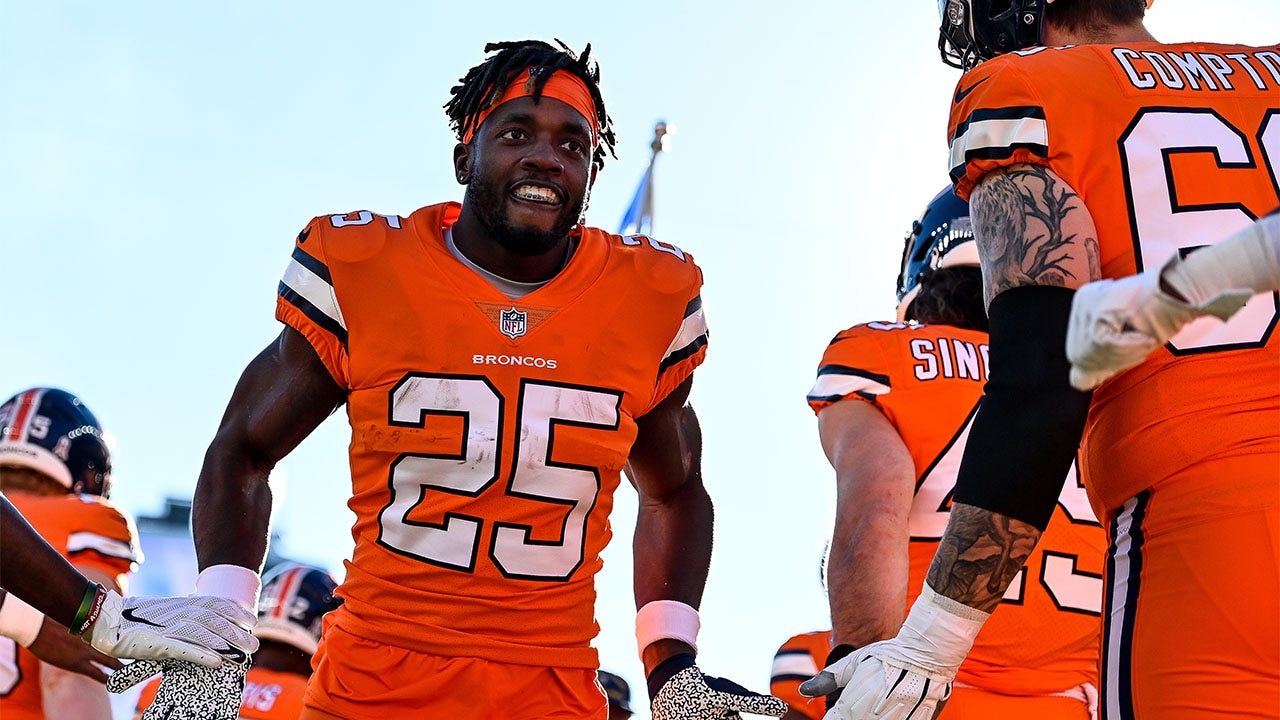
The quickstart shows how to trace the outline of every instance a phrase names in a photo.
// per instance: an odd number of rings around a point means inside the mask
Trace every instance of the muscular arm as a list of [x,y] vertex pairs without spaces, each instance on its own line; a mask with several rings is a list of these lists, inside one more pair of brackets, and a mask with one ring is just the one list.
[[913,494],[915,473],[913,460],[896,429],[878,409],[866,402],[849,399],[827,407],[819,415],[819,433],[825,453],[836,473],[837,499],[835,526],[828,563],[828,593],[832,616],[834,643],[860,647],[895,635],[905,615],[909,566],[908,545],[908,518]]
[[[713,506],[701,480],[701,430],[692,408],[686,404],[692,381],[690,377],[651,411],[637,420],[638,433],[625,470],[639,493],[639,510],[633,543],[634,589],[637,608],[653,600],[676,600],[697,608],[700,603],[709,568],[712,542]],[[647,673],[663,660],[677,653],[694,651],[687,644],[674,640],[658,640],[643,650],[642,657]]]
[[216,434],[205,456],[193,501],[193,529],[200,568],[230,563],[258,571],[266,554],[272,497],[267,481],[272,468],[347,399],[344,390],[333,380],[304,336],[287,326],[276,340],[264,349],[245,369],[235,389]]
[[970,207],[983,275],[987,305],[998,294],[1011,288],[1026,285],[1041,285],[1074,288],[1101,277],[1100,256],[1096,229],[1092,217],[1075,191],[1050,170],[1042,166],[1023,164],[991,172],[971,192]]
[[1026,290],[1028,286],[1073,289],[1100,277],[1100,256],[1094,220],[1077,193],[1051,170],[1035,165],[1018,165],[986,175],[971,194],[970,205],[991,319],[991,376],[986,397],[971,430],[959,474],[949,524],[925,580],[937,593],[988,613],[993,610],[1035,546],[1051,512],[1079,442],[1090,396],[1070,389],[1064,348],[1071,293]]

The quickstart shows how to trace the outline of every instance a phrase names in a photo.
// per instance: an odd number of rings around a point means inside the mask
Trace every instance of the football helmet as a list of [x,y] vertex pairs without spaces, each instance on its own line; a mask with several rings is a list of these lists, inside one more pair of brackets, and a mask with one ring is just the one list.
[[259,602],[258,621],[253,633],[258,639],[282,642],[311,655],[315,653],[322,633],[322,617],[342,604],[342,600],[335,595],[337,584],[333,577],[321,569],[297,563],[284,563],[273,568],[266,574]]
[[981,62],[1001,54],[1041,44],[1045,6],[1054,0],[938,0],[939,13],[941,22],[938,47],[944,63],[967,71]]
[[947,186],[931,200],[920,218],[914,222],[906,237],[901,267],[897,282],[897,318],[899,322],[904,320],[908,308],[919,292],[920,284],[927,273],[940,268],[965,265],[978,266],[979,262],[968,203],[957,196],[953,186]]
[[110,452],[105,440],[100,422],[79,398],[64,390],[56,388],[36,387],[20,392],[0,405],[0,465],[31,468],[55,480],[70,491],[108,496],[110,487]]

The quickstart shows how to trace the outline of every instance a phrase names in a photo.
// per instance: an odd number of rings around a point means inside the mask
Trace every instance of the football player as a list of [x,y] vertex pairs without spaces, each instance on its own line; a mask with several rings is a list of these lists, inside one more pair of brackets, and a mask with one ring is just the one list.
[[[982,625],[1031,554],[1052,514],[1065,472],[1080,446],[1085,483],[1096,514],[1109,526],[1101,708],[1103,718],[1276,718],[1280,711],[1280,497],[1275,488],[1280,462],[1280,339],[1275,331],[1280,308],[1275,292],[1256,293],[1241,310],[1162,275],[1190,315],[1216,314],[1188,323],[1142,363],[1105,381],[1091,394],[1072,389],[1064,344],[1074,291],[1086,282],[1160,268],[1172,258],[1220,241],[1276,207],[1280,48],[1201,43],[1162,45],[1146,30],[1143,0],[1016,0],[998,5],[977,0],[941,2],[943,58],[966,69],[951,101],[949,166],[959,194],[971,202],[990,318],[991,375],[957,481],[950,522],[920,596],[896,638],[866,647],[821,674],[814,688],[845,684],[839,717],[907,717],[925,713],[941,698]],[[905,679],[890,688],[887,675]]]
[[[967,204],[949,186],[935,196],[907,236],[898,283],[898,322],[870,322],[841,331],[825,350],[808,402],[818,415],[820,440],[837,476],[837,510],[827,574],[836,645],[825,667],[857,648],[894,636],[917,594],[947,523],[957,467],[988,375],[988,340],[980,271]],[[987,624],[958,675],[944,718],[1088,720],[1095,709],[1105,538],[1073,471],[1066,482],[1039,550],[1029,558],[1003,600],[1010,608]]]
[[[335,594],[337,582],[324,570],[296,563],[286,563],[273,568],[264,578],[257,623],[253,631],[261,646],[253,655],[253,664],[246,676],[238,717],[247,720],[297,720],[303,709],[302,698],[311,672],[311,659],[319,643],[324,615],[342,604]],[[138,699],[136,717],[140,718],[153,701],[160,681],[156,679],[144,687]],[[140,663],[138,668],[131,667],[123,672],[144,677],[154,674],[157,668],[144,668]]]
[[[62,389],[38,387],[24,390],[0,406],[0,489],[41,536],[66,556],[83,576],[115,593],[125,593],[127,575],[142,561],[133,520],[110,503],[110,458],[99,421],[80,399]],[[89,677],[44,664],[13,640],[0,640],[0,714],[8,720],[35,720],[109,717],[111,711],[106,689]]]
[[[452,173],[465,190],[463,202],[430,205],[403,217],[362,211],[318,216],[300,231],[279,288],[276,315],[286,329],[245,369],[206,456],[194,498],[193,526],[201,571],[196,588],[252,606],[268,538],[270,468],[344,404],[350,428],[354,554],[339,593],[345,601],[328,622],[305,698],[304,718],[376,718],[400,716],[604,719],[607,709],[597,681],[593,579],[610,536],[608,517],[624,469],[640,496],[634,546],[637,639],[656,719],[725,717],[739,710],[781,716],[785,703],[703,675],[695,663],[698,611],[712,549],[712,504],[701,482],[699,422],[687,402],[694,370],[705,357],[707,334],[700,293],[702,273],[688,252],[646,236],[620,237],[582,224],[587,195],[615,140],[590,54],[538,41],[488,44],[490,55],[461,78],[444,109],[457,136]],[[162,683],[159,692],[238,704],[237,678],[211,673],[217,692],[196,692],[184,682]]]

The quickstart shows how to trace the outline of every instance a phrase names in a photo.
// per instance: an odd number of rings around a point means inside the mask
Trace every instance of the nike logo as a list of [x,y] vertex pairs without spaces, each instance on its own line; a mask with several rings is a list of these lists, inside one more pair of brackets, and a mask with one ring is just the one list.
[[237,663],[244,663],[246,660],[246,656],[244,652],[229,646],[221,649],[213,648],[214,651],[231,661]]
[[299,233],[297,237],[297,242],[300,244],[305,243],[311,231],[309,226]]
[[126,608],[121,612],[121,617],[132,622],[144,624],[156,627],[164,627],[160,624],[138,616],[135,614],[133,608]]
[[978,86],[990,79],[990,75],[976,82],[966,89],[957,88],[953,101],[956,105],[961,102]]

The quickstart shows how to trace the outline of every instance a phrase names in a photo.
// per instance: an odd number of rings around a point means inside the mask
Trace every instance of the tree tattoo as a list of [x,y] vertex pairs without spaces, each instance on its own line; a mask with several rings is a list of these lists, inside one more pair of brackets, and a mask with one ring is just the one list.
[[[1100,264],[1097,239],[1063,231],[1064,219],[1083,208],[1081,199],[1045,167],[1027,164],[990,172],[972,193],[971,206],[980,253],[987,302],[1006,289],[1024,285],[1072,286],[1100,277]],[[1090,277],[1078,277],[1072,268],[1079,252],[1084,252]]]

